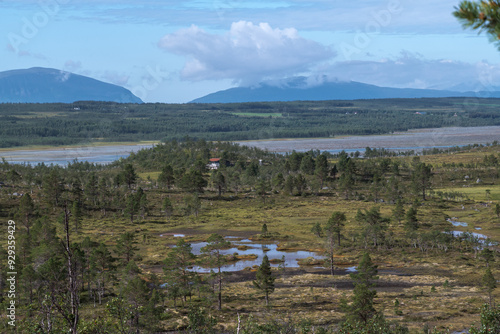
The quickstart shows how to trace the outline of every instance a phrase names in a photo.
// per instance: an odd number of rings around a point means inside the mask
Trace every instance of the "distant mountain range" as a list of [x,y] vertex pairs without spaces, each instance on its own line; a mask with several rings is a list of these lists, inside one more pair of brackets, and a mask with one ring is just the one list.
[[320,84],[311,86],[307,84],[307,79],[303,77],[298,77],[277,85],[268,83],[263,83],[254,87],[240,87],[219,91],[191,101],[193,103],[228,103],[251,102],[276,101],[292,101],[345,100],[368,99],[403,98],[427,98],[450,97],[500,97],[500,91],[490,92],[463,92],[442,90],[424,89],[394,88],[382,87],[356,82],[324,82]]
[[0,103],[53,103],[57,102],[70,103],[77,101],[104,101],[124,103],[142,103],[142,100],[123,87],[103,82],[98,80],[64,71],[54,69],[35,67],[35,68],[15,70],[0,72]]

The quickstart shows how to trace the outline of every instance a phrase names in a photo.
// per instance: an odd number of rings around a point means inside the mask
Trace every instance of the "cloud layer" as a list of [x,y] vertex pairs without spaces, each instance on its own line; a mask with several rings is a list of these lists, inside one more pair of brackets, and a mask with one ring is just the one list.
[[334,52],[328,48],[316,42],[301,37],[296,29],[292,28],[283,29],[273,28],[268,23],[253,24],[252,22],[240,21],[232,24],[229,32],[221,35],[212,34],[194,25],[190,27],[165,36],[159,41],[159,47],[165,51],[188,57],[185,65],[181,72],[181,78],[194,81],[216,79],[231,79],[237,82],[247,83],[257,82],[267,78],[281,77],[297,74],[311,69],[314,65],[327,60],[334,56]]
[[327,74],[329,78],[335,78],[339,80],[352,80],[382,86],[404,88],[419,88],[446,89],[462,91],[485,91],[496,89],[500,80],[500,64],[491,64],[486,61],[482,61],[475,63],[444,59],[427,59],[420,55],[403,51],[396,59],[384,59],[376,61],[348,61],[335,63],[328,67],[323,69],[322,73]]

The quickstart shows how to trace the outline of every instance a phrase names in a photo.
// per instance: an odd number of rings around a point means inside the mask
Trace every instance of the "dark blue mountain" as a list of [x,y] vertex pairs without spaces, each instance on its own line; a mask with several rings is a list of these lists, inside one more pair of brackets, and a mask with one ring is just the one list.
[[397,98],[426,98],[449,97],[500,97],[500,92],[463,92],[440,90],[425,89],[391,88],[378,86],[356,82],[325,82],[321,84],[313,86],[306,85],[305,78],[299,77],[291,80],[280,85],[275,85],[264,83],[254,87],[239,87],[216,92],[196,99],[191,102],[196,103],[228,103],[251,102],[278,101],[296,101],[341,100],[372,99]]
[[124,103],[142,103],[142,100],[123,87],[107,83],[83,76],[55,69],[34,67],[36,68],[15,70],[0,72],[0,103],[54,103],[58,102],[67,103],[71,103],[77,101],[104,101]]

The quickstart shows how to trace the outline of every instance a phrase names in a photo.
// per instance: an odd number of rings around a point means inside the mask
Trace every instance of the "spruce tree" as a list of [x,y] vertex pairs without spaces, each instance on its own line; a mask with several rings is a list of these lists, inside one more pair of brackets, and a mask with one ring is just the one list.
[[273,277],[269,260],[266,254],[263,258],[262,262],[257,271],[255,281],[253,281],[253,285],[258,289],[262,291],[265,295],[266,306],[269,305],[269,294],[273,293],[275,288],[274,282],[276,277]]

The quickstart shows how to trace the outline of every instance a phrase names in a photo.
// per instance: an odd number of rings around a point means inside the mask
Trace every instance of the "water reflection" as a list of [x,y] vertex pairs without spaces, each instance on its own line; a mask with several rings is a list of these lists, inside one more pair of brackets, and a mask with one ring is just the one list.
[[[233,255],[235,252],[239,255],[255,255],[258,257],[254,259],[242,260],[222,266],[222,271],[239,271],[252,266],[261,264],[264,255],[268,256],[269,260],[281,260],[284,258],[285,267],[291,268],[294,267],[299,267],[298,260],[310,257],[317,259],[322,259],[321,255],[315,252],[301,251],[292,251],[290,252],[277,250],[277,244],[266,242],[254,242],[248,239],[244,239],[239,241],[233,241],[230,249],[223,250],[221,254],[228,255]],[[201,249],[208,244],[205,242],[191,243],[191,245],[193,254],[197,255],[201,254]],[[210,268],[206,268],[199,266],[195,266],[191,269],[196,272],[205,273],[210,272]],[[271,267],[278,267],[280,263],[271,263]],[[235,237],[225,237],[228,239],[235,239]]]
[[[465,222],[461,222],[454,220],[448,218],[447,221],[451,223],[453,226],[457,227],[461,226],[462,227],[467,227],[468,225],[469,224]],[[456,219],[455,217],[454,219]]]

